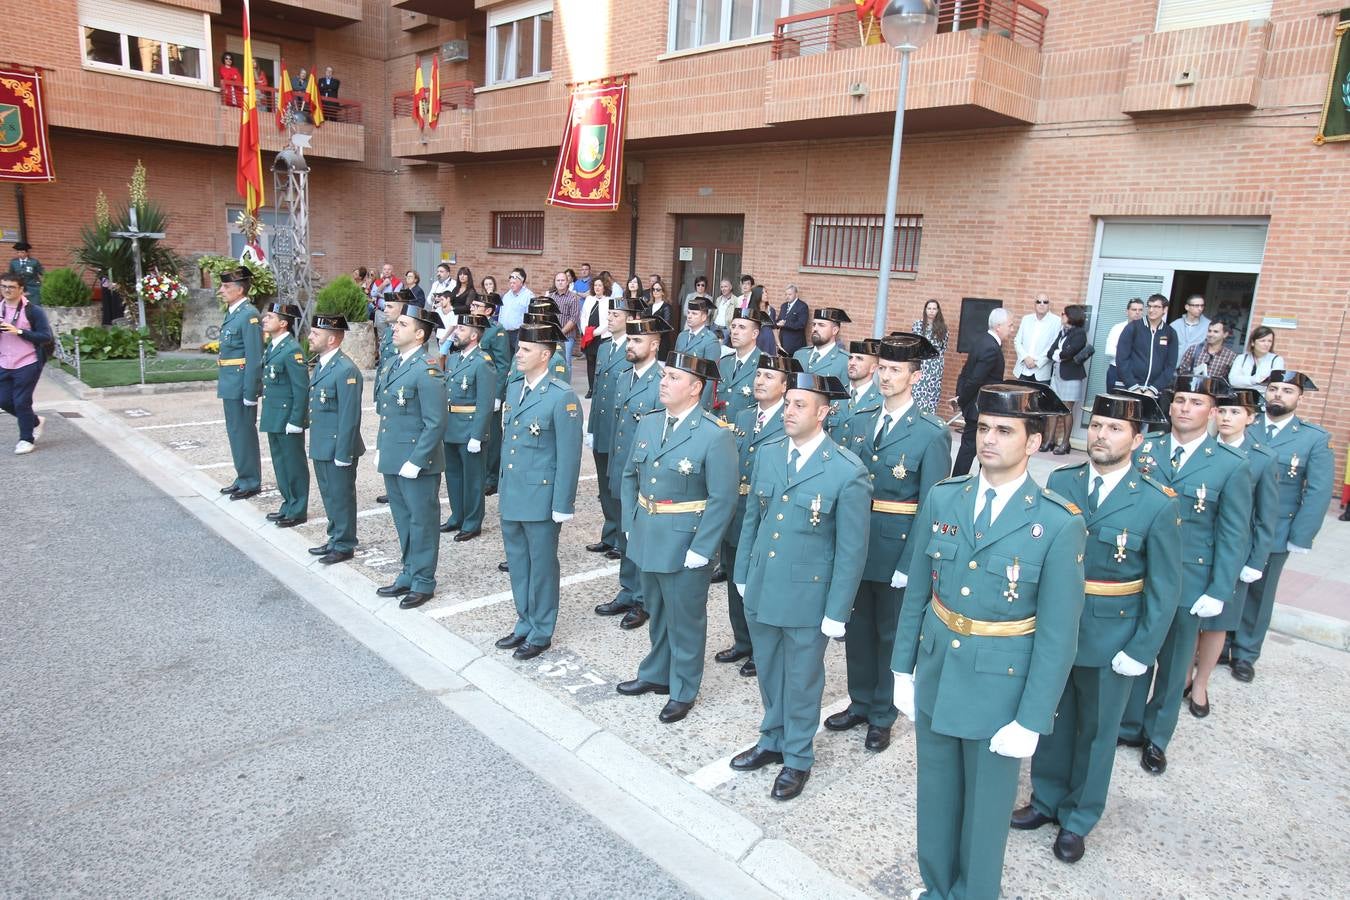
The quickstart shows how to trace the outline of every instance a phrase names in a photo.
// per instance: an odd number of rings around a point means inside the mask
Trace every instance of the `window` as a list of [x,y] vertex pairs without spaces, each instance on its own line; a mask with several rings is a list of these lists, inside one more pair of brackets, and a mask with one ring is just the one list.
[[1207,26],[1226,23],[1269,19],[1273,0],[1159,0],[1156,31],[1160,32]]
[[543,237],[544,215],[543,211],[526,211],[522,212],[492,212],[492,249],[508,250],[543,251]]
[[[82,31],[84,59],[91,66],[160,78],[205,83],[211,83],[209,20],[206,14],[142,0],[79,0],[78,9]],[[134,27],[135,34],[127,32]]]
[[[809,267],[871,271],[878,271],[880,267],[884,215],[809,215],[803,265]],[[922,233],[922,215],[896,215],[895,251],[892,272],[913,273],[917,271]]]
[[[276,84],[280,76],[279,62],[282,56],[279,44],[263,41],[253,37],[251,41],[254,62],[263,72],[269,86]],[[242,36],[234,35],[226,35],[226,50],[232,53],[236,68],[243,69],[243,45]]]
[[553,12],[551,0],[515,4],[489,11],[486,71],[488,84],[502,83],[549,74],[551,70]]
[[[239,229],[238,218],[245,209],[241,206],[227,206],[225,211],[227,232],[230,247],[229,256],[239,259],[246,245],[244,236]],[[267,258],[271,258],[271,237],[276,231],[279,219],[276,209],[272,207],[263,207],[258,212],[258,217],[264,225],[258,242]],[[272,186],[268,185],[269,193]]]
[[829,9],[836,4],[831,0],[670,0],[668,49],[672,51],[706,46],[773,33],[776,18]]

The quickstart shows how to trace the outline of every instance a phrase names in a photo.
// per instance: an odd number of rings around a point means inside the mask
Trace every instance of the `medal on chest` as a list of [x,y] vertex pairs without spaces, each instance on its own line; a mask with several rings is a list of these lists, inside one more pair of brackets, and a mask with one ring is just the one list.
[[1207,494],[1206,486],[1202,483],[1196,494],[1196,501],[1194,507],[1194,511],[1198,513],[1205,511]]
[[1019,599],[1019,595],[1017,589],[1018,582],[1020,579],[1020,566],[1018,557],[1014,557],[1012,565],[1005,567],[1005,573],[1009,584],[1003,593],[1004,598],[1010,603]]
[[742,396],[747,397],[752,396],[752,387],[749,385],[743,385],[741,388],[741,392]]
[[893,477],[899,480],[903,480],[907,476],[908,472],[905,463],[906,454],[902,454],[900,461],[891,469]]
[[541,427],[538,419],[536,418],[529,424],[527,428],[531,436],[538,437],[541,433]]
[[270,380],[275,381],[277,376],[276,375],[276,371],[275,366],[269,365],[268,370],[268,376]]
[[1114,555],[1115,562],[1124,562],[1126,558],[1127,538],[1128,530],[1124,528],[1115,538],[1116,549]]
[[319,399],[320,404],[326,403],[327,398],[325,389],[321,388],[318,399]]
[[814,527],[820,525],[820,515],[822,503],[822,496],[818,493],[812,500],[810,508],[810,524]]
[[1289,477],[1296,477],[1298,468],[1299,458],[1297,454],[1294,454],[1291,458],[1289,463],[1288,474]]
[[693,470],[693,466],[692,461],[687,458],[681,458],[676,465],[676,469],[679,474],[687,476],[691,474]]
[[467,391],[468,387],[467,376],[462,376],[460,385],[461,391]]
[[405,395],[405,389],[401,386],[398,390],[396,396],[396,401],[398,406],[403,407],[407,406],[407,399]]

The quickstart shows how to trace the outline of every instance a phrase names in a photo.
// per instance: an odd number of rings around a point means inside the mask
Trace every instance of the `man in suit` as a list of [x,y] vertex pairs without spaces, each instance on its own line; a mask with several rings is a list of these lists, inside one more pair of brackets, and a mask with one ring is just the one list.
[[1145,391],[1159,397],[1172,383],[1179,358],[1177,335],[1166,323],[1167,298],[1155,293],[1147,299],[1145,319],[1131,321],[1123,330],[1117,347],[1116,368],[1117,387],[1133,391]]
[[[674,348],[676,352],[698,356],[713,363],[715,372],[720,359],[722,346],[716,335],[708,325],[709,318],[714,307],[709,299],[695,298],[690,301],[685,323],[686,327],[677,337]],[[709,380],[705,386],[701,404],[704,410],[711,412],[716,392],[716,378]]]
[[[783,436],[782,417],[783,397],[794,374],[800,371],[800,365],[788,355],[761,354],[757,356],[753,392],[754,405],[738,414],[734,423],[740,477],[737,503],[721,547],[721,557],[723,568],[734,575],[740,532],[744,521],[754,464],[760,451]],[[733,635],[733,646],[716,652],[714,658],[717,663],[732,663],[745,660],[739,671],[742,676],[753,677],[758,671],[752,655],[752,640],[744,609],[744,598],[733,578],[727,578],[728,613]]]
[[779,329],[779,344],[788,354],[794,355],[807,344],[806,331],[811,314],[808,305],[799,298],[797,286],[790,284],[785,289],[784,300],[777,317],[777,325]]
[[500,463],[500,517],[517,616],[513,631],[496,642],[497,649],[512,650],[514,659],[532,660],[550,646],[559,610],[560,582],[558,547],[561,525],[573,517],[583,439],[580,402],[568,383],[556,376],[553,360],[563,339],[560,327],[552,324],[522,324],[519,329],[516,361],[521,377],[511,382],[503,412],[503,451]]
[[749,772],[777,762],[783,764],[769,793],[774,800],[790,800],[801,794],[814,762],[813,741],[818,725],[825,678],[824,654],[830,638],[844,637],[867,555],[867,519],[871,492],[866,471],[856,456],[835,444],[823,428],[832,402],[848,396],[836,377],[794,373],[784,400],[784,439],[766,446],[756,459],[748,496],[733,579],[744,600],[764,711],[757,745],[733,757],[731,768]]
[[490,417],[488,440],[486,448],[486,466],[484,486],[485,497],[497,493],[498,463],[501,453],[502,422],[499,413],[502,407],[512,361],[507,333],[494,318],[500,299],[497,293],[475,294],[469,305],[469,314],[486,318],[491,322],[480,340],[480,345],[491,358],[496,374],[497,393],[493,403],[494,415]]
[[622,476],[623,519],[629,542],[627,552],[641,573],[643,601],[650,618],[651,650],[638,667],[637,678],[617,684],[618,693],[631,697],[651,692],[670,695],[658,719],[667,724],[682,720],[693,706],[703,675],[711,565],[737,503],[734,441],[729,427],[699,407],[706,383],[717,378],[716,363],[693,354],[675,351],[668,357],[659,388],[663,412],[643,417]]
[[1055,710],[1074,659],[1084,596],[1083,562],[1085,531],[1079,509],[1055,493],[1042,489],[1026,471],[1039,446],[1047,417],[1064,414],[1064,406],[1047,386],[1022,382],[1005,382],[981,388],[976,401],[980,475],[953,477],[935,485],[921,507],[900,564],[907,580],[892,662],[896,707],[916,725],[918,862],[928,897],[999,897],[1010,814],[1016,798],[1020,760],[1032,756],[1040,738],[1055,729]]
[[253,275],[248,268],[240,266],[221,274],[219,293],[228,307],[219,335],[217,398],[222,400],[226,428],[236,479],[220,491],[235,500],[242,500],[259,494],[261,482],[261,466],[257,427],[258,401],[261,390],[263,347],[260,320],[257,309],[247,297]]
[[361,435],[362,376],[359,368],[340,348],[349,325],[342,315],[320,315],[313,317],[309,340],[311,349],[318,357],[309,387],[310,457],[328,522],[326,543],[308,550],[323,564],[329,565],[351,559],[357,544],[356,465],[365,448]]
[[333,76],[334,69],[330,66],[325,67],[323,76],[317,80],[317,85],[320,96],[326,98],[336,98],[339,96],[340,84],[340,80]]
[[1155,402],[1146,397],[1102,394],[1096,396],[1087,432],[1089,461],[1052,472],[1047,486],[1083,510],[1087,536],[1084,561],[1085,601],[1074,664],[1057,708],[1055,728],[1037,747],[1031,766],[1032,794],[1029,803],[1012,813],[1011,827],[1028,831],[1053,822],[1061,826],[1052,847],[1055,857],[1073,863],[1085,854],[1084,840],[1099,820],[1105,807],[1116,750],[1116,734],[1133,679],[1143,674],[1161,644],[1177,606],[1175,594],[1182,577],[1180,515],[1175,491],[1132,469],[1132,455],[1142,442],[1143,404]]
[[742,413],[756,406],[755,387],[758,376],[758,364],[761,354],[756,342],[762,327],[772,327],[766,312],[752,310],[746,311],[736,310],[729,325],[729,337],[732,353],[721,356],[718,362],[720,372],[719,391],[723,405],[718,414],[725,421],[736,422]]
[[943,421],[915,407],[912,390],[921,377],[923,361],[938,356],[937,348],[921,336],[904,332],[875,343],[879,355],[880,389],[876,405],[866,412],[857,412],[844,428],[842,444],[860,458],[870,477],[872,495],[867,558],[846,636],[846,658],[850,706],[824,720],[827,730],[841,732],[867,724],[864,747],[878,753],[888,748],[897,711],[893,703],[894,681],[890,666],[905,580],[899,564],[914,528],[914,516],[933,485],[948,476],[950,469],[950,433]]
[[1290,554],[1309,553],[1328,507],[1334,478],[1329,433],[1319,426],[1295,415],[1304,392],[1318,390],[1309,376],[1295,370],[1275,370],[1266,378],[1265,410],[1251,428],[1252,436],[1276,453],[1275,472],[1279,506],[1274,545],[1260,579],[1251,590],[1232,644],[1231,673],[1238,681],[1251,682],[1254,678],[1254,665],[1259,656],[1269,625],[1280,577]]
[[430,600],[435,590],[439,543],[439,485],[444,466],[444,439],[447,411],[446,385],[442,371],[426,356],[426,344],[440,325],[439,316],[410,305],[400,314],[393,327],[394,356],[381,368],[376,381],[380,426],[377,442],[377,469],[384,477],[385,488],[400,544],[402,568],[394,582],[376,590],[381,597],[401,596],[400,609],[412,609]]
[[1231,599],[1250,546],[1249,527],[1252,499],[1249,465],[1244,455],[1212,437],[1207,429],[1215,416],[1216,400],[1230,391],[1223,378],[1183,376],[1175,379],[1170,407],[1171,432],[1148,434],[1135,455],[1135,467],[1177,492],[1181,517],[1182,577],[1171,622],[1157,657],[1156,679],[1152,670],[1135,679],[1118,734],[1121,744],[1142,748],[1141,767],[1153,774],[1162,774],[1168,765],[1165,752],[1176,724],[1185,685],[1192,667],[1202,619],[1217,616]]
[[876,377],[880,341],[875,339],[850,341],[847,368],[848,380],[847,385],[848,399],[837,404],[830,429],[833,439],[842,446],[855,450],[849,432],[849,425],[856,417],[861,425],[882,405],[883,399],[877,386]]
[[445,479],[450,510],[448,518],[440,527],[442,534],[457,531],[453,540],[461,543],[481,535],[485,507],[483,487],[486,467],[492,463],[483,454],[497,390],[494,360],[480,345],[481,338],[491,323],[483,316],[464,315],[456,327],[456,349],[445,362],[448,400],[448,415],[445,433]]
[[1005,362],[1002,348],[1011,331],[1012,324],[1008,311],[1002,307],[991,310],[988,319],[988,331],[977,337],[958,378],[956,404],[961,409],[965,423],[957,456],[953,468],[953,476],[968,475],[975,458],[978,414],[976,403],[981,387],[1002,381],[1005,371]]
[[612,303],[607,316],[607,327],[610,336],[598,341],[592,398],[586,429],[585,444],[591,449],[596,469],[598,495],[603,517],[602,533],[599,542],[586,545],[586,551],[609,555],[613,550],[617,559],[620,540],[620,506],[617,496],[610,490],[608,472],[610,457],[614,442],[616,403],[622,381],[631,374],[632,365],[627,358],[627,322],[638,310],[636,301],[621,299]]
[[304,523],[307,519],[309,488],[309,470],[305,453],[305,429],[308,400],[309,373],[302,348],[293,334],[294,325],[303,317],[300,308],[294,304],[272,303],[262,315],[262,326],[270,341],[263,357],[262,394],[258,429],[267,435],[276,484],[282,499],[281,509],[266,516],[279,527],[287,528]]

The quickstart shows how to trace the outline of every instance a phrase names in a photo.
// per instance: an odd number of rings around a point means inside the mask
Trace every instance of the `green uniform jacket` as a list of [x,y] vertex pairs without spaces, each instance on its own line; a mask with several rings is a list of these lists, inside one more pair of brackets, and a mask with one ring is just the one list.
[[631,372],[620,378],[615,403],[613,443],[608,468],[609,484],[611,495],[622,498],[623,478],[640,423],[646,414],[660,407],[659,386],[663,371],[662,364],[655,362],[634,382]]
[[[692,354],[718,363],[721,357],[721,345],[716,334],[706,325],[696,336],[688,328],[680,332],[676,340],[674,349],[679,352]],[[710,380],[705,385],[701,401],[703,408],[711,410],[717,385]]]
[[1154,433],[1146,436],[1145,441],[1135,453],[1135,467],[1177,492],[1182,522],[1182,551],[1183,567],[1182,590],[1176,595],[1179,606],[1190,607],[1203,593],[1226,603],[1232,600],[1237,579],[1250,549],[1249,523],[1252,501],[1249,466],[1243,454],[1207,435],[1177,473],[1172,471],[1171,458],[1174,448],[1170,433]]
[[[870,418],[871,414],[881,409],[884,401],[876,384],[872,382],[856,401],[851,398],[837,403],[831,435],[840,445],[850,449],[866,461],[864,454],[859,450],[856,438],[849,430],[856,420],[858,428],[867,431],[867,439],[870,447],[871,431],[875,426],[876,419]],[[845,388],[849,389],[850,385],[845,381]],[[871,422],[870,429],[867,422]]]
[[[1134,660],[1148,665],[1155,659],[1179,606],[1176,597],[1182,578],[1180,516],[1175,491],[1131,470],[1094,513],[1086,510],[1091,478],[1087,461],[1055,470],[1046,485],[1082,509],[1087,532],[1083,570],[1087,580],[1111,582],[1145,581],[1142,591],[1123,596],[1086,596],[1079,630],[1076,666],[1105,667],[1121,649]],[[1117,550],[1123,540],[1123,553]]]
[[[687,551],[691,550],[709,560],[716,555],[738,502],[735,443],[730,428],[700,409],[693,410],[661,444],[666,417],[664,408],[642,417],[629,459],[622,469],[621,494],[623,531],[628,535],[627,554],[642,572],[650,573],[671,573],[683,570]],[[639,492],[653,504],[707,501],[703,511],[653,514],[639,508],[637,500]]]
[[443,373],[425,354],[425,348],[419,348],[408,360],[395,367],[396,355],[381,368],[376,385],[381,421],[377,442],[378,470],[381,474],[396,475],[406,461],[420,468],[419,475],[443,473],[444,469],[444,437],[447,416],[446,387]]
[[593,452],[600,454],[610,454],[614,442],[616,407],[621,383],[632,370],[632,365],[626,358],[627,342],[616,344],[612,338],[605,338],[598,347],[594,387],[587,425],[587,432],[593,435]]
[[545,377],[522,403],[521,398],[525,382],[522,375],[511,382],[503,409],[503,440],[499,479],[499,509],[502,520],[526,522],[550,521],[553,512],[573,514],[581,459],[582,439],[582,415],[578,398],[569,385],[559,378]]
[[[736,422],[743,411],[758,407],[754,396],[753,389],[761,353],[758,348],[753,348],[740,368],[740,372],[733,376],[737,365],[737,358],[734,353],[720,357],[718,362],[721,379],[718,386],[719,398],[727,404],[720,412],[720,417],[729,422]],[[752,414],[752,428],[754,418]]]
[[1295,417],[1271,441],[1266,438],[1266,420],[1262,414],[1248,431],[1252,437],[1274,451],[1277,461],[1275,470],[1279,501],[1279,523],[1274,536],[1273,552],[1284,552],[1288,544],[1309,549],[1323,522],[1330,501],[1333,481],[1333,457],[1329,445],[1330,435],[1318,425]]
[[801,363],[803,370],[809,373],[825,376],[834,375],[846,389],[849,383],[847,370],[848,360],[848,354],[837,344],[831,346],[828,353],[818,359],[815,365],[810,365],[810,357],[815,348],[808,344],[793,353],[794,359]]
[[[467,355],[457,351],[448,356],[446,382],[449,409],[444,439],[446,443],[465,444],[472,439],[486,443],[493,414],[493,403],[497,396],[497,377],[492,357],[479,346]],[[455,408],[472,408],[471,412],[455,412]]]
[[745,585],[745,606],[760,624],[779,627],[818,627],[824,618],[848,622],[868,554],[867,522],[872,495],[866,471],[856,456],[833,443],[828,436],[797,471],[788,474],[789,439],[785,437],[763,449],[756,459],[737,553],[735,583]]
[[508,374],[512,366],[513,361],[506,332],[497,322],[493,322],[483,333],[479,345],[491,358],[497,379],[497,399],[504,400]]
[[259,431],[265,433],[284,433],[288,424],[303,428],[306,424],[309,382],[310,378],[303,351],[295,338],[288,334],[283,340],[270,344],[263,357],[262,401],[259,417]]
[[1276,473],[1278,462],[1274,451],[1260,441],[1256,434],[1248,432],[1241,447],[1236,448],[1247,457],[1253,489],[1252,521],[1250,551],[1244,565],[1259,570],[1265,569],[1270,553],[1285,550],[1285,544],[1276,545],[1275,538],[1282,516]]
[[220,330],[219,360],[244,359],[242,364],[219,365],[217,397],[223,399],[256,401],[261,391],[263,348],[262,332],[257,309],[249,300],[243,300],[233,313],[227,313]]
[[765,447],[783,438],[783,406],[781,402],[762,428],[756,429],[758,405],[743,411],[737,416],[734,426],[739,465],[739,486],[738,501],[725,540],[737,547],[748,503],[747,499],[758,453]]
[[364,452],[365,448],[361,435],[362,397],[363,379],[359,368],[340,348],[326,364],[316,369],[310,382],[309,397],[310,442],[309,458],[320,461],[340,461],[353,464]]
[[[1077,508],[1027,477],[993,522],[990,532],[976,542],[973,524],[978,477],[966,474],[935,484],[919,511],[909,546],[911,560],[892,661],[893,672],[914,672],[916,706],[931,718],[935,733],[968,740],[988,739],[1011,720],[1042,735],[1052,732],[1055,712],[1077,652],[1077,637],[1084,600],[1083,571],[1085,528]],[[1036,631],[1020,636],[958,635],[941,622],[930,605],[933,594],[953,613],[986,622],[1016,621],[1036,615]],[[1020,567],[1015,597],[1007,597],[1009,568]]]

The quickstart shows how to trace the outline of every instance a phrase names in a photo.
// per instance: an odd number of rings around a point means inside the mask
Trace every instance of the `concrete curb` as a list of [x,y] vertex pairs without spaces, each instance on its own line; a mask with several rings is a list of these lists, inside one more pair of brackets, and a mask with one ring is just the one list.
[[58,383],[73,396],[83,400],[94,400],[117,396],[136,396],[206,391],[215,391],[217,382],[213,380],[159,383],[155,384],[117,386],[102,388],[90,387],[72,375],[62,370],[58,364],[53,363],[44,367],[43,375]]

